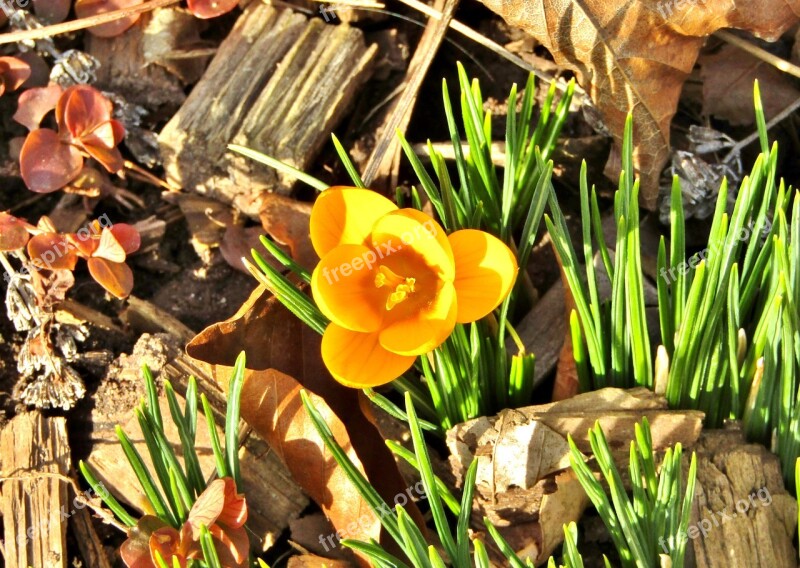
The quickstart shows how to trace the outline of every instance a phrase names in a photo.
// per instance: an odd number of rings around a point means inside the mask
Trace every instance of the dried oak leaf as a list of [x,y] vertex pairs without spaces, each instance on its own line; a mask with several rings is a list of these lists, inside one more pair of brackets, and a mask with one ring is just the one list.
[[672,0],[627,0],[621,3],[602,0],[481,0],[486,6],[500,15],[510,24],[521,27],[544,45],[559,63],[575,70],[581,83],[588,91],[617,142],[606,169],[619,167],[619,151],[626,115],[633,112],[635,142],[634,157],[642,182],[641,199],[644,206],[654,209],[658,195],[658,182],[661,171],[669,156],[670,121],[675,113],[683,84],[693,67],[706,37],[722,28],[735,28],[748,31],[761,38],[773,41],[797,22],[800,11],[800,0],[732,0],[725,2],[696,2]]
[[764,112],[768,121],[800,97],[800,91],[788,75],[769,64],[729,44],[725,44],[714,54],[703,55],[699,58],[700,74],[703,80],[703,114],[711,115],[729,122],[733,125],[752,125],[755,120],[752,100],[753,84],[755,80],[759,81],[761,92],[766,94],[763,99]]
[[[312,204],[299,201],[273,193],[263,195],[259,215],[263,228],[274,240],[280,244],[288,246],[292,258],[309,271],[313,270],[319,260],[319,258],[313,248],[309,235],[309,222]],[[264,247],[258,247],[259,251]]]
[[[297,319],[260,285],[235,315],[228,320],[210,326],[192,340],[185,350],[202,366],[210,367],[210,374],[225,388],[238,352],[245,350],[248,368],[241,397],[241,416],[265,439],[284,462],[295,480],[311,498],[317,502],[336,529],[348,537],[367,541],[380,536],[380,522],[329,453],[306,412],[299,395],[302,388],[310,391],[312,400],[343,448],[390,505],[395,496],[405,492],[406,485],[400,476],[393,459],[378,431],[359,408],[358,391],[339,385],[326,370],[320,355],[320,336]],[[410,502],[405,508],[421,524],[419,512]]]

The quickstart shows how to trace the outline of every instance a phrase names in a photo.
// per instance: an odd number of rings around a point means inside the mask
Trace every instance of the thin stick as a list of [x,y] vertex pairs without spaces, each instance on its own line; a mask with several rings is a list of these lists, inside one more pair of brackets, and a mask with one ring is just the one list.
[[[553,82],[555,77],[534,67],[530,64],[504,47],[457,20],[453,19],[448,26],[455,31],[520,67],[532,73],[538,78],[548,82]],[[440,20],[443,14],[418,0],[400,0],[400,2],[434,19]],[[576,85],[575,92],[583,105],[590,102],[588,95],[580,86]],[[566,92],[567,84],[561,80],[556,83],[556,88]]]
[[135,163],[125,159],[123,163],[125,169],[133,174],[137,174],[141,180],[171,192],[180,192],[180,189],[173,186],[149,172]]
[[[759,133],[756,129],[752,134],[740,141],[734,146],[731,149],[723,160],[724,164],[734,159],[737,154],[745,147],[759,138]],[[800,107],[800,96],[795,101],[788,106],[769,121],[766,125],[767,130],[768,130],[786,118],[794,112]]]
[[800,67],[767,51],[728,31],[721,30],[714,33],[714,35],[726,42],[742,50],[788,74],[800,78]]
[[38,40],[66,33],[77,31],[98,25],[108,23],[134,15],[144,13],[159,8],[178,3],[180,0],[151,0],[151,1],[134,7],[117,10],[89,17],[29,30],[22,30],[4,34],[0,34],[0,45],[28,40]]
[[413,108],[420,88],[434,57],[443,41],[449,24],[452,20],[454,12],[460,0],[445,0],[444,9],[444,15],[440,14],[437,24],[429,23],[416,49],[409,66],[409,70],[402,84],[404,89],[400,97],[394,104],[386,121],[383,126],[383,130],[367,163],[363,177],[364,182],[368,187],[378,176],[384,161],[392,159],[394,153],[390,149],[398,151],[396,133],[399,128],[404,132],[408,122],[409,114]]

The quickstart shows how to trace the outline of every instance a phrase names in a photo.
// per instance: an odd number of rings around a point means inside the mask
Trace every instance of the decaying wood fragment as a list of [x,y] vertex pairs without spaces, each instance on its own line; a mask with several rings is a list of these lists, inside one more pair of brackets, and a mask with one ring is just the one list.
[[151,111],[173,112],[183,101],[185,97],[180,79],[161,66],[152,64],[145,56],[145,27],[151,16],[147,15],[121,35],[111,38],[103,38],[90,34],[86,35],[87,52],[99,61],[96,86],[101,89],[120,93],[131,103],[140,105]]
[[256,219],[260,208],[259,195],[269,191],[287,191],[295,181],[243,157],[229,153],[227,144],[234,142],[278,158],[299,169],[306,169],[326,142],[331,131],[348,110],[358,89],[369,77],[377,48],[365,45],[362,32],[347,25],[328,26],[318,19],[309,20],[303,15],[255,1],[247,6],[202,78],[179,111],[162,130],[159,141],[167,175],[173,184],[235,205]]
[[654,450],[663,450],[679,442],[685,447],[694,443],[700,435],[703,417],[700,411],[668,411],[666,400],[643,388],[627,390],[607,388],[553,403],[503,411],[495,417],[481,417],[456,426],[447,433],[447,443],[451,453],[451,467],[460,484],[472,459],[478,460],[474,513],[477,518],[488,517],[517,552],[538,562],[544,561],[563,540],[563,524],[579,519],[587,503],[585,494],[569,466],[568,434],[572,436],[579,449],[588,455],[591,451],[587,433],[597,420],[602,427],[618,465],[626,467],[630,441],[634,438],[634,424],[646,416],[651,425]]
[[[186,367],[175,365],[175,359],[183,357],[180,347],[163,340],[164,336],[144,336],[134,348],[134,356],[125,356],[121,362],[123,368],[117,371],[115,380],[105,382],[129,382],[136,390],[128,395],[119,391],[106,391],[117,398],[114,415],[103,415],[96,410],[92,420],[95,425],[92,435],[93,449],[87,461],[112,494],[140,512],[145,510],[145,497],[137,480],[125,458],[114,432],[114,425],[120,423],[152,472],[152,466],[137,420],[133,415],[133,407],[144,395],[144,385],[140,370],[141,363],[148,363],[156,374],[169,368],[168,377],[175,388],[181,407],[185,404],[184,396],[188,375]],[[243,482],[243,490],[248,499],[249,511],[248,526],[253,547],[263,551],[272,545],[291,520],[296,518],[309,502],[280,461],[261,438],[250,435],[240,452],[240,465]],[[196,446],[202,470],[208,480],[215,468],[205,416],[198,411]],[[222,424],[225,402],[217,387],[210,387],[214,382],[202,378],[195,367],[188,371],[197,375],[199,392],[206,394],[216,411],[217,425]],[[167,437],[180,457],[181,449],[179,436],[169,417],[170,412],[164,395],[159,397]],[[223,433],[219,431],[220,438],[224,439]]]
[[70,519],[70,526],[75,536],[81,555],[88,567],[95,568],[112,568],[101,540],[96,531],[92,522],[91,513],[85,508],[80,508]]
[[71,516],[76,512],[68,502],[70,487],[65,477],[70,470],[70,452],[67,438],[65,417],[45,417],[38,411],[18,415],[5,426],[0,437],[0,454],[2,461],[2,512],[4,527],[5,566],[12,568],[42,567],[67,568],[66,532],[67,524],[64,515]]
[[689,557],[694,553],[697,568],[794,568],[799,564],[793,542],[796,535],[797,515],[797,503],[784,487],[779,459],[762,445],[746,443],[742,433],[739,429],[705,431],[694,449],[698,456],[698,475],[692,517],[687,533]]

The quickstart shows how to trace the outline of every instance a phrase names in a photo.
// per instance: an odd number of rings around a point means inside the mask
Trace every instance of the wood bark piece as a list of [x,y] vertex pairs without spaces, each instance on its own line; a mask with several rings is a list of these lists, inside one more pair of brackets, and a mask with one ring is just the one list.
[[619,467],[627,467],[629,442],[634,438],[634,425],[646,416],[651,426],[654,451],[662,450],[679,442],[685,447],[697,441],[702,428],[703,413],[695,411],[670,411],[664,398],[642,388],[628,390],[607,388],[553,403],[503,411],[494,417],[482,417],[455,426],[447,434],[451,468],[460,484],[472,459],[478,460],[474,514],[477,518],[488,517],[517,552],[537,562],[545,560],[563,540],[563,524],[579,519],[587,503],[586,495],[569,466],[568,434],[572,436],[579,449],[586,454],[591,454],[587,431],[599,420]]
[[438,20],[433,18],[429,20],[409,65],[407,74],[398,88],[401,94],[388,107],[378,140],[366,166],[363,178],[366,185],[371,187],[374,183],[396,187],[401,153],[401,148],[396,132],[405,132],[409,123],[418,92],[451,22],[459,0],[437,0],[434,4],[434,9],[442,11],[442,17]]
[[91,515],[85,507],[76,511],[76,514],[70,517],[70,525],[76,538],[77,543],[83,559],[87,566],[94,568],[112,568],[102,543],[96,531],[92,522]]
[[234,142],[280,159],[299,169],[305,169],[311,164],[332,130],[348,110],[359,87],[368,79],[377,47],[365,45],[362,32],[346,25],[328,26],[318,19],[310,20],[289,10],[275,8],[260,2],[252,2],[244,11],[202,78],[179,111],[162,130],[159,141],[168,179],[175,185],[206,194],[225,203],[233,203],[249,216],[257,217],[260,209],[259,195],[269,191],[288,191],[295,181],[241,156],[230,154],[226,145]]
[[691,521],[689,526],[687,551],[693,551],[697,568],[795,568],[798,564],[798,557],[792,543],[796,535],[797,513],[797,501],[785,490],[778,457],[759,444],[747,444],[741,430],[710,430],[702,435],[696,448],[698,459],[698,475]]
[[124,95],[128,102],[140,105],[151,111],[161,110],[165,112],[173,112],[186,98],[179,79],[161,66],[151,64],[145,57],[144,46],[145,26],[152,16],[146,14],[139,22],[120,35],[112,38],[104,38],[86,33],[86,51],[97,59],[100,65],[97,71],[97,87]]
[[70,468],[70,452],[67,438],[65,417],[46,418],[39,411],[18,415],[5,426],[0,437],[0,455],[2,459],[2,514],[4,523],[5,565],[9,568],[45,567],[50,568],[67,568],[66,525],[63,515],[75,514],[68,507],[69,485],[65,480]]
[[[272,546],[291,520],[297,517],[308,504],[307,498],[293,480],[280,461],[263,440],[251,434],[240,451],[240,464],[244,492],[248,500],[249,516],[247,525],[250,530],[251,545],[263,551]],[[92,434],[93,449],[87,461],[111,493],[141,513],[145,510],[146,499],[123,453],[114,431],[115,424],[119,421],[148,466],[152,466],[137,420],[133,415],[133,407],[144,395],[144,383],[140,373],[141,363],[150,361],[146,355],[129,357],[121,374],[125,373],[132,376],[141,392],[127,399],[131,401],[126,412],[117,413],[109,420],[99,416],[93,418],[95,429]],[[174,359],[183,356],[175,346],[165,344],[156,349],[135,346],[134,353],[164,352],[157,356],[164,359],[159,364],[175,387],[179,403],[183,408],[188,375],[184,366],[174,364]],[[199,411],[196,445],[202,471],[207,479],[215,469],[214,459],[205,418]],[[191,371],[198,379],[198,391],[206,394],[217,412],[215,416],[218,425],[224,423],[225,401],[217,387],[208,387],[214,382],[200,377],[195,367]],[[179,437],[170,417],[170,412],[164,396],[159,396],[167,436],[180,457],[181,451]],[[144,336],[144,341],[153,341],[151,336]],[[225,439],[222,431],[218,428],[220,439]]]

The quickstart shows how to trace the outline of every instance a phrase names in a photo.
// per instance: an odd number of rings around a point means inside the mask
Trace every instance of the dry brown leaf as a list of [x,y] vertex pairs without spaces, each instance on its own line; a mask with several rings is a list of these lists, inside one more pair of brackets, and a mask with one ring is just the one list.
[[456,479],[462,481],[469,464],[477,458],[475,507],[480,515],[488,517],[518,554],[539,562],[545,561],[563,539],[563,524],[579,519],[588,500],[570,467],[567,435],[571,435],[580,451],[591,454],[588,431],[598,420],[605,433],[618,467],[627,468],[628,444],[634,437],[634,424],[646,416],[651,424],[654,450],[661,451],[678,442],[687,447],[698,439],[702,427],[703,413],[695,411],[669,411],[664,398],[642,388],[627,390],[606,388],[548,404],[503,411],[496,417],[482,417],[457,425],[447,433],[447,445],[451,452],[450,463]]
[[309,233],[309,221],[312,205],[273,193],[268,193],[263,196],[260,217],[264,230],[277,242],[289,247],[292,258],[309,271],[313,269],[319,260],[311,244]]
[[351,566],[351,564],[347,562],[339,560],[332,560],[318,556],[309,554],[290,557],[287,564],[288,568],[347,568]]
[[641,176],[641,201],[644,206],[654,209],[658,195],[658,180],[669,153],[670,122],[676,110],[683,84],[694,65],[705,38],[720,28],[743,29],[772,42],[797,22],[800,11],[800,0],[731,0],[724,2],[701,2],[697,0],[627,0],[623,2],[604,0],[481,0],[485,5],[506,19],[508,23],[521,27],[542,43],[553,55],[556,61],[575,70],[581,83],[590,94],[617,143],[609,158],[608,166],[619,169],[619,149],[627,112],[633,112],[635,142],[634,157]]
[[[387,502],[392,504],[395,496],[406,492],[406,485],[399,474],[394,460],[378,431],[359,408],[359,391],[342,386],[331,377],[321,360],[320,351],[321,336],[303,324],[260,285],[235,315],[228,320],[209,326],[187,345],[187,354],[210,367],[210,374],[225,388],[238,352],[245,351],[248,370],[242,394],[242,415],[281,457],[297,483],[318,503],[336,529],[351,538],[366,540],[380,537],[380,523],[324,447],[299,398],[299,389],[304,388],[313,393],[312,399],[340,443]],[[422,527],[422,516],[410,502],[406,508]],[[392,543],[384,542],[392,551]]]
[[698,62],[701,68],[700,73],[703,80],[703,113],[728,121],[733,125],[752,125],[755,121],[752,98],[754,80],[758,80],[763,97],[764,112],[768,121],[800,97],[800,90],[794,84],[790,77],[773,66],[729,44],[724,44],[716,54],[701,55]]

